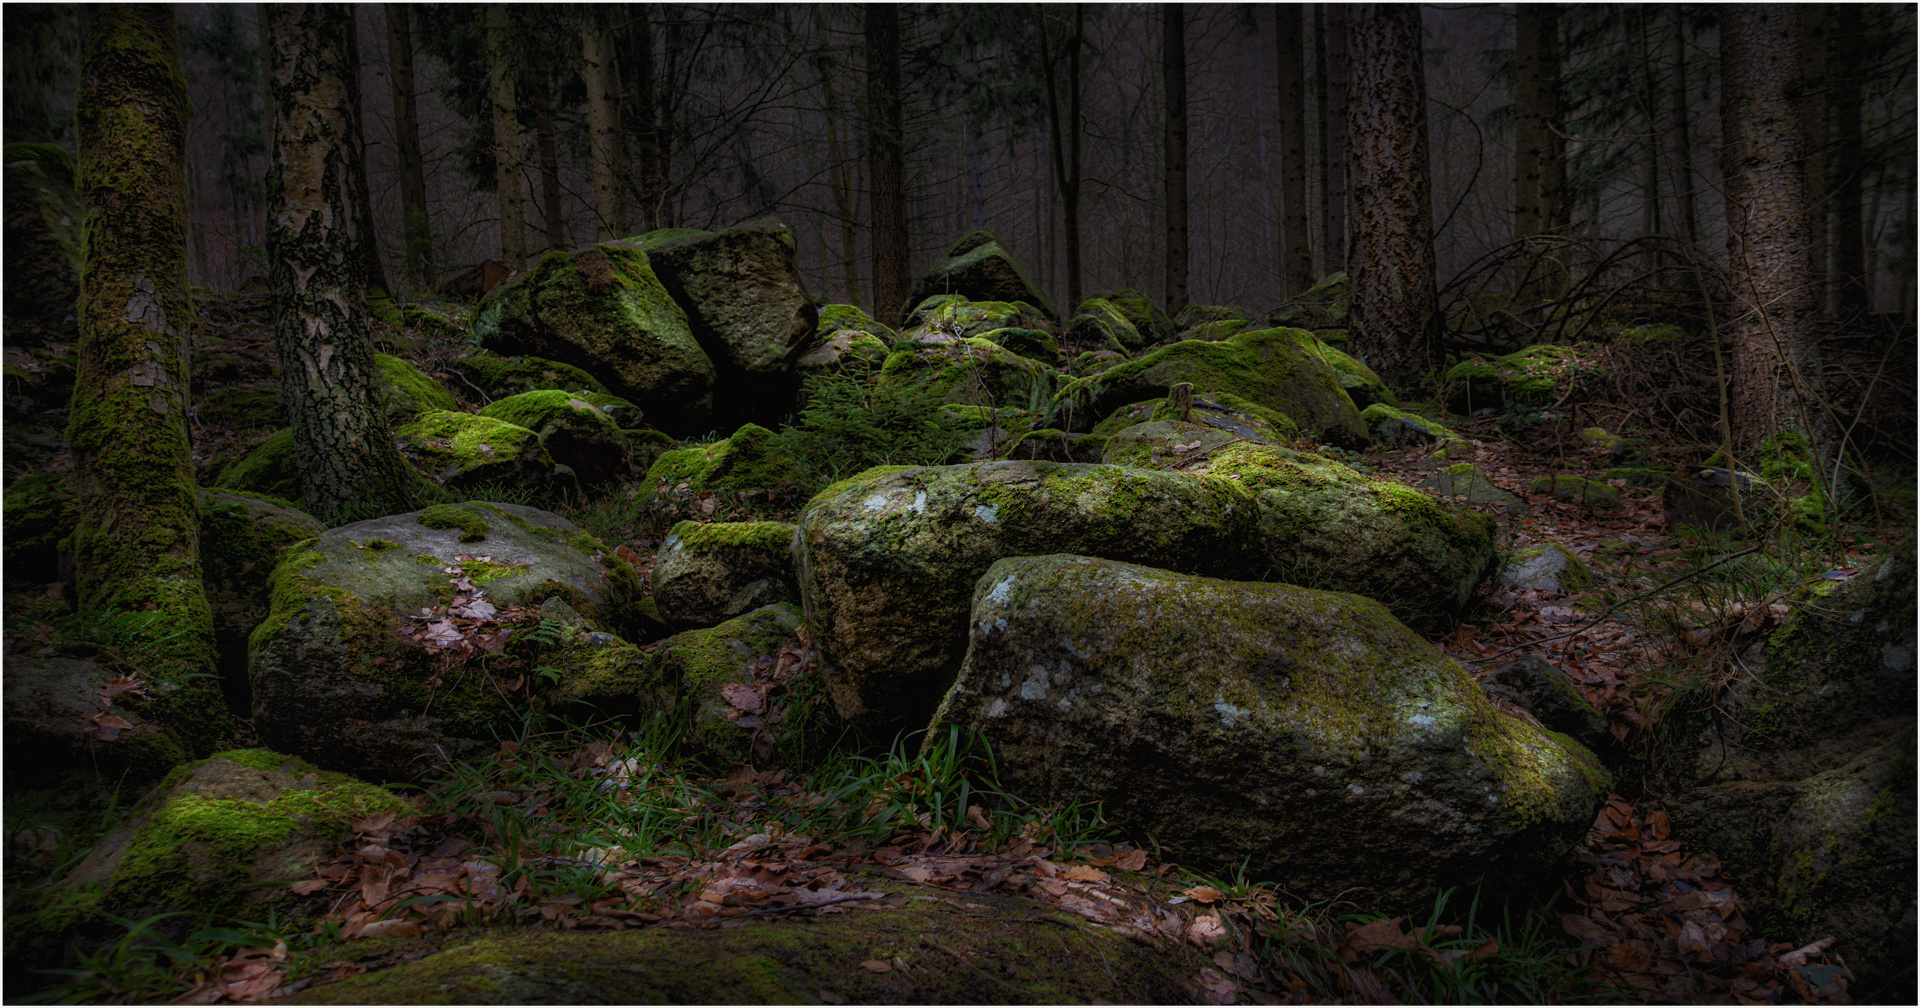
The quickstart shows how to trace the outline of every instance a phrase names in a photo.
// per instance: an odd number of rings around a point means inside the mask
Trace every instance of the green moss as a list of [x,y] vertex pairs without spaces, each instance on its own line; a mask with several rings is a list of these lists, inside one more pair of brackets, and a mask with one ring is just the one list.
[[1564,500],[1597,509],[1609,509],[1619,507],[1622,499],[1617,492],[1604,484],[1582,477],[1567,475],[1556,475],[1537,479],[1528,487],[1532,493],[1551,495]]
[[289,501],[300,501],[302,494],[294,453],[293,431],[286,429],[273,434],[239,461],[222,470],[211,484],[217,489],[247,492]]
[[674,525],[669,537],[678,537],[686,549],[700,551],[723,548],[746,548],[769,552],[784,552],[791,541],[793,526],[787,523],[770,521],[702,523],[684,521]]
[[895,331],[875,321],[857,306],[844,304],[828,304],[819,308],[814,336],[816,341],[825,340],[833,333],[843,329],[851,329],[880,337],[889,343],[899,338]]
[[482,351],[450,360],[447,366],[460,374],[488,398],[497,399],[525,392],[546,389],[578,393],[583,392],[606,393],[605,387],[585,371],[570,364],[533,356],[508,357]]
[[369,540],[364,544],[366,549],[371,550],[377,553],[391,549],[398,548],[399,544],[387,539],[376,537]]
[[415,520],[426,528],[451,530],[456,529],[461,530],[460,542],[476,542],[485,539],[489,526],[483,518],[466,507],[451,505],[433,505],[423,510]]
[[403,423],[427,412],[438,410],[452,411],[457,407],[454,398],[426,373],[405,360],[377,352],[374,356],[381,407],[391,424]]

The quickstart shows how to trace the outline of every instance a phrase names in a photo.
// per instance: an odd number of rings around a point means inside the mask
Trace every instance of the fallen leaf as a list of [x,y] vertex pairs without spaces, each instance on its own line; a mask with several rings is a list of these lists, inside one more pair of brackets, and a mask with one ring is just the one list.
[[875,974],[883,974],[891,972],[893,968],[892,964],[884,960],[876,959],[868,959],[859,964],[862,969]]
[[1205,903],[1217,902],[1225,898],[1225,894],[1213,887],[1205,885],[1198,885],[1185,890],[1183,895],[1196,902]]
[[295,882],[290,888],[294,894],[303,896],[308,895],[326,888],[332,884],[332,880],[323,878]]
[[418,937],[421,933],[420,925],[412,920],[397,918],[372,922],[363,926],[353,937],[360,938],[403,937]]
[[1228,936],[1219,916],[1212,914],[1206,914],[1195,918],[1186,930],[1186,938],[1196,945],[1203,947],[1223,942]]
[[132,723],[109,712],[103,711],[88,718],[101,728],[122,731],[132,728]]
[[740,710],[759,713],[764,707],[764,698],[751,687],[740,683],[728,683],[721,687],[722,696],[731,706]]
[[1135,849],[1121,854],[1117,859],[1112,862],[1113,867],[1126,871],[1140,871],[1146,866],[1147,854],[1144,849]]
[[1107,873],[1092,867],[1081,865],[1070,866],[1063,874],[1063,877],[1074,881],[1093,882],[1099,882],[1107,879]]

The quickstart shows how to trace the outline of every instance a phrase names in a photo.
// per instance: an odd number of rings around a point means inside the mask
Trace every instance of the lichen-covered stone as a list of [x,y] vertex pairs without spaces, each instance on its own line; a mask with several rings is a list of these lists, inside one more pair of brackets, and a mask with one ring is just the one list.
[[656,556],[652,574],[652,595],[662,618],[676,630],[711,626],[774,602],[799,602],[791,556],[792,525],[772,521],[705,523],[685,521],[675,524]]
[[1091,316],[1098,320],[1102,328],[1118,342],[1123,351],[1137,350],[1147,342],[1146,337],[1118,307],[1105,299],[1095,297],[1084,302],[1076,308],[1075,316]]
[[77,336],[76,304],[79,296],[84,207],[76,188],[72,156],[59,145],[43,143],[8,143],[4,149],[5,234],[4,309],[8,321],[30,323],[41,331],[37,338],[9,329],[8,341],[69,341]]
[[1365,447],[1370,437],[1351,398],[1340,385],[1336,371],[1317,355],[1305,352],[1295,332],[1282,328],[1240,333],[1224,342],[1185,341],[1153,351],[1138,359],[1067,383],[1057,397],[1063,412],[1082,430],[1122,405],[1167,394],[1172,385],[1189,382],[1196,392],[1230,393],[1287,415],[1303,430],[1326,442],[1347,447]]
[[236,491],[204,489],[199,492],[202,578],[211,611],[221,679],[231,710],[250,710],[247,694],[248,638],[267,617],[270,609],[269,577],[290,547],[321,534],[326,527],[316,519],[281,502]]
[[448,489],[468,489],[489,485],[513,487],[545,487],[556,478],[555,462],[542,445],[538,432],[490,416],[437,410],[394,432],[404,454],[420,469]]
[[1490,520],[1313,455],[1237,443],[1215,451],[1204,471],[1180,473],[1095,465],[1003,461],[959,466],[877,469],[830,487],[810,502],[800,521],[800,588],[826,685],[846,718],[887,738],[902,727],[919,728],[956,672],[965,646],[965,616],[972,584],[994,561],[1007,556],[1071,552],[1238,579],[1271,579],[1360,592],[1383,600],[1422,625],[1444,626],[1494,564]]
[[614,397],[581,395],[544,389],[502,398],[480,410],[478,414],[534,431],[554,463],[569,467],[584,486],[602,485],[627,474],[626,456],[629,448],[622,426],[637,425],[642,415],[637,408]]
[[1108,317],[1091,313],[1078,313],[1067,319],[1062,329],[1062,338],[1069,347],[1081,349],[1084,353],[1110,353],[1123,360],[1129,352],[1119,334],[1115,332]]
[[889,345],[879,337],[863,329],[847,328],[834,332],[795,361],[795,370],[801,381],[803,392],[806,378],[833,375],[852,370],[878,369],[884,362],[889,352]]
[[1312,330],[1343,329],[1346,324],[1349,300],[1347,275],[1342,271],[1330,275],[1308,290],[1290,299],[1265,318],[1264,325],[1281,326]]
[[1033,328],[1005,327],[981,333],[981,338],[1051,368],[1059,365],[1061,354],[1056,338],[1047,331]]
[[1501,583],[1516,590],[1538,590],[1554,594],[1562,594],[1592,585],[1593,578],[1585,563],[1574,552],[1563,545],[1551,542],[1513,551],[1499,573]]
[[1447,466],[1416,486],[1423,488],[1431,488],[1442,495],[1461,496],[1469,503],[1505,505],[1506,514],[1531,515],[1531,510],[1525,501],[1499,488],[1476,466],[1466,463],[1456,463]]
[[884,345],[890,345],[898,339],[898,333],[873,319],[857,306],[844,304],[830,304],[819,307],[813,337],[813,343],[823,342],[842,330],[853,330],[874,336]]
[[960,294],[973,301],[1024,302],[1037,308],[1049,319],[1061,318],[1057,308],[1015,259],[988,230],[978,229],[959,239],[947,250],[947,254],[913,282],[903,313],[933,294],[948,293]]
[[982,336],[991,331],[1008,327],[1034,329],[1051,324],[1050,320],[1036,308],[1024,302],[974,301],[949,296],[930,298],[916,309],[914,316],[920,323],[899,335],[901,340],[925,340],[928,336],[936,334],[960,338]]
[[212,484],[214,488],[288,500],[298,505],[303,499],[295,460],[292,430],[286,429],[270,435],[254,449],[237,461],[219,471]]
[[742,425],[726,440],[665,452],[650,467],[635,500],[639,508],[688,505],[702,493],[721,495],[760,493],[781,501],[799,496],[809,484],[791,457],[776,448],[773,431],[751,424]]
[[1068,373],[1078,377],[1084,377],[1100,373],[1112,367],[1126,362],[1128,358],[1124,353],[1109,349],[1083,351],[1078,354],[1068,363]]
[[1168,468],[1178,469],[1201,463],[1212,450],[1237,440],[1234,436],[1202,424],[1175,420],[1157,420],[1131,425],[1108,437],[1103,444],[1101,463],[1152,469]]
[[1515,404],[1527,406],[1545,406],[1558,402],[1579,402],[1587,398],[1606,376],[1604,370],[1578,347],[1540,344],[1504,356],[1466,359],[1449,369],[1443,380],[1452,391],[1448,407],[1460,413]]
[[1228,339],[1252,325],[1252,320],[1245,318],[1219,318],[1201,322],[1193,326],[1181,330],[1175,339],[1182,340],[1220,341]]
[[1532,493],[1552,496],[1571,503],[1598,510],[1609,510],[1619,508],[1621,501],[1619,493],[1603,483],[1583,477],[1571,475],[1555,475],[1538,478],[1531,483],[1529,488]]
[[[75,770],[93,774],[137,788],[152,785],[190,754],[188,743],[136,708],[144,705],[133,699],[117,701],[109,710],[98,699],[103,686],[126,669],[113,669],[87,658],[48,653],[32,654],[9,654],[4,675],[4,766],[8,791],[54,787]],[[129,723],[128,729],[102,729],[93,719],[104,711]]]
[[439,410],[450,411],[457,407],[454,398],[430,376],[407,361],[385,354],[376,353],[373,357],[377,376],[376,403],[392,428],[412,421],[427,412]]
[[1609,733],[1607,720],[1560,669],[1540,656],[1527,656],[1505,665],[1479,683],[1491,695],[1498,696],[1531,714],[1547,729],[1570,736],[1593,752],[1600,754],[1617,754],[1620,746]]
[[1385,403],[1377,402],[1362,410],[1362,419],[1371,432],[1375,441],[1382,445],[1394,447],[1419,444],[1435,444],[1457,439],[1458,435],[1437,420],[1400,410]]
[[709,422],[713,406],[715,364],[694,336],[685,312],[668,294],[639,246],[611,241],[578,252],[547,252],[520,278],[497,289],[483,300],[475,317],[474,334],[484,348],[505,355],[531,355],[561,361],[583,369],[605,384],[607,391],[645,406],[655,423],[672,432],[696,432]]
[[208,914],[215,919],[265,919],[271,909],[283,927],[298,927],[326,912],[324,898],[304,902],[276,884],[311,878],[317,866],[330,859],[353,819],[379,812],[402,812],[409,807],[392,792],[265,749],[230,750],[179,768],[138,803],[126,825],[108,835],[57,885],[10,896],[7,917],[7,957],[13,966],[54,962],[70,943],[91,952],[126,932],[112,917],[142,922],[159,914],[173,915],[153,922],[158,936],[178,940]]
[[250,639],[250,674],[256,727],[263,742],[328,767],[380,779],[418,779],[446,754],[456,756],[525,714],[478,660],[445,675],[426,651],[402,643],[399,628],[425,626],[445,616],[427,616],[452,601],[457,579],[466,578],[492,606],[531,605],[558,594],[606,631],[624,633],[643,589],[633,569],[557,515],[531,508],[474,502],[445,510],[463,512],[472,522],[429,520],[444,514],[432,509],[340,526],[290,550],[272,576],[272,610]]
[[880,370],[881,382],[923,382],[930,393],[949,403],[968,405],[1044,409],[1052,400],[1057,374],[1051,367],[1013,352],[984,339],[968,338],[946,343],[903,341],[895,346]]
[[530,356],[507,357],[483,351],[449,360],[446,367],[462,376],[470,387],[468,391],[477,391],[488,399],[498,399],[525,392],[547,389],[570,392],[606,392],[606,387],[581,368],[553,360]]
[[1183,418],[1170,398],[1154,399],[1120,408],[1094,427],[1090,436],[1109,437],[1134,424],[1149,421],[1178,420],[1204,425],[1245,441],[1271,444],[1294,438],[1299,431],[1287,415],[1229,393],[1197,392],[1192,395],[1191,407]]
[[1196,305],[1188,304],[1172,317],[1172,323],[1175,329],[1183,332],[1211,323],[1230,320],[1251,321],[1253,317],[1249,312],[1236,306],[1204,305]]
[[817,319],[814,299],[807,292],[795,264],[795,247],[791,231],[776,220],[762,220],[650,247],[647,258],[667,290],[684,309],[703,345],[710,342],[722,348],[720,359],[742,374],[759,376],[787,374],[789,353],[814,330]]
[[1383,404],[1390,407],[1398,405],[1398,401],[1389,387],[1368,367],[1342,350],[1332,346],[1304,330],[1290,330],[1303,349],[1317,356],[1334,369],[1339,384],[1347,392],[1357,408],[1365,410],[1377,404]]
[[1570,739],[1541,730],[1496,710],[1462,667],[1367,598],[1284,585],[1223,581],[1077,555],[1008,558],[992,565],[973,587],[965,664],[934,718],[979,732],[992,743],[1003,783],[1032,802],[1102,800],[1106,814],[1150,836],[1173,858],[1222,873],[1239,868],[1305,899],[1348,898],[1362,890],[1369,905],[1423,906],[1444,886],[1520,891],[1546,878],[1585,832],[1610,783],[1594,755]]
[[1113,305],[1149,343],[1157,343],[1172,339],[1181,327],[1177,326],[1158,303],[1134,289],[1127,289],[1094,296]]
[[1767,527],[1776,518],[1781,507],[1781,494],[1768,483],[1751,473],[1710,466],[1690,466],[1673,472],[1662,485],[1662,500],[1665,522],[1668,528],[1677,530],[1687,526],[1716,530]]

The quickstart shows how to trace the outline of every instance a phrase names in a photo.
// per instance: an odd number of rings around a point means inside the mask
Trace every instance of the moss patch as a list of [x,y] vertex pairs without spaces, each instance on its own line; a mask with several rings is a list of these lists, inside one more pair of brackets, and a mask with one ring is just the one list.
[[418,523],[427,528],[452,530],[457,528],[461,533],[461,542],[476,542],[485,539],[489,526],[483,518],[466,507],[447,505],[433,505],[423,510],[416,519]]

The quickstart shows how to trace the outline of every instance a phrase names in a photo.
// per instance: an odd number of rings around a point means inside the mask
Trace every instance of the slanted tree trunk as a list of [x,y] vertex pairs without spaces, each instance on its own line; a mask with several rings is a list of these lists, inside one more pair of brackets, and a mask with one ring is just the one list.
[[898,328],[909,289],[909,273],[905,190],[898,6],[872,2],[865,6],[865,29],[868,119],[867,131],[872,209],[872,268],[874,291],[873,317],[883,324]]
[[1426,104],[1420,7],[1410,4],[1355,4],[1348,9],[1347,52],[1352,74],[1348,124],[1354,169],[1351,218],[1349,348],[1390,384],[1403,386],[1437,365],[1437,300],[1432,233]]
[[155,611],[155,622],[139,629],[128,655],[158,699],[152,712],[189,756],[215,751],[230,735],[225,709],[211,674],[216,666],[210,609],[201,584],[197,491],[188,435],[188,346],[194,311],[187,276],[188,211],[185,188],[185,137],[191,108],[178,64],[174,9],[164,4],[106,4],[88,8],[78,100],[78,187],[85,209],[77,371],[66,438],[74,456],[81,518],[67,547],[75,568],[76,605],[82,610]]
[[1302,4],[1280,4],[1275,7],[1279,118],[1281,142],[1283,260],[1281,270],[1284,294],[1297,294],[1313,286],[1315,281],[1306,206],[1306,175],[1307,167],[1305,113],[1306,92],[1303,59],[1303,8]]
[[495,175],[499,209],[501,257],[508,270],[517,272],[524,268],[526,260],[523,174],[517,100],[511,56],[517,46],[508,5],[494,2],[488,6],[486,25],[487,53],[490,81],[490,98],[496,168]]
[[1347,269],[1348,251],[1348,96],[1349,62],[1347,35],[1349,4],[1331,4],[1327,6],[1326,31],[1326,77],[1325,140],[1323,147],[1323,162],[1325,202],[1323,227],[1329,273]]
[[[1164,277],[1166,308],[1169,314],[1178,314],[1189,301],[1189,237],[1186,58],[1184,37],[1185,11],[1180,3],[1163,3],[1161,7],[1163,33],[1162,44],[1163,72],[1165,87],[1164,191],[1167,210]],[[1071,292],[1068,300],[1078,305],[1078,292]],[[1070,247],[1078,245],[1077,240],[1070,239]]]
[[417,286],[431,286],[435,277],[431,235],[414,87],[414,73],[408,4],[390,3],[385,5],[389,47],[389,89],[394,111],[396,143],[399,157],[404,239],[404,274]]
[[352,14],[346,4],[271,4],[266,7],[272,56],[270,87],[275,109],[268,187],[268,248],[275,342],[282,368],[283,396],[292,431],[303,496],[310,511],[329,523],[407,511],[413,506],[410,475],[374,397],[376,377],[365,296],[362,218],[351,182],[355,162],[364,156],[352,87]]
[[1818,309],[1810,279],[1804,142],[1796,100],[1801,81],[1802,55],[1796,15],[1791,5],[1736,4],[1721,8],[1721,58],[1724,79],[1722,107],[1731,307],[1725,330],[1731,346],[1732,438],[1737,459],[1751,466],[1763,441],[1784,431],[1806,436],[1817,453],[1831,448],[1820,402],[1817,343],[1810,317]]
[[549,91],[551,80],[544,40],[534,39],[529,42],[534,89],[531,98],[534,115],[536,146],[541,178],[543,223],[549,250],[560,250],[566,248],[565,220],[557,157],[554,119]]
[[605,7],[592,6],[582,13],[583,75],[586,84],[590,163],[594,200],[596,241],[606,241],[627,237],[627,223],[624,210],[622,169],[624,164],[623,135],[620,112],[620,85],[613,57],[614,49]]

